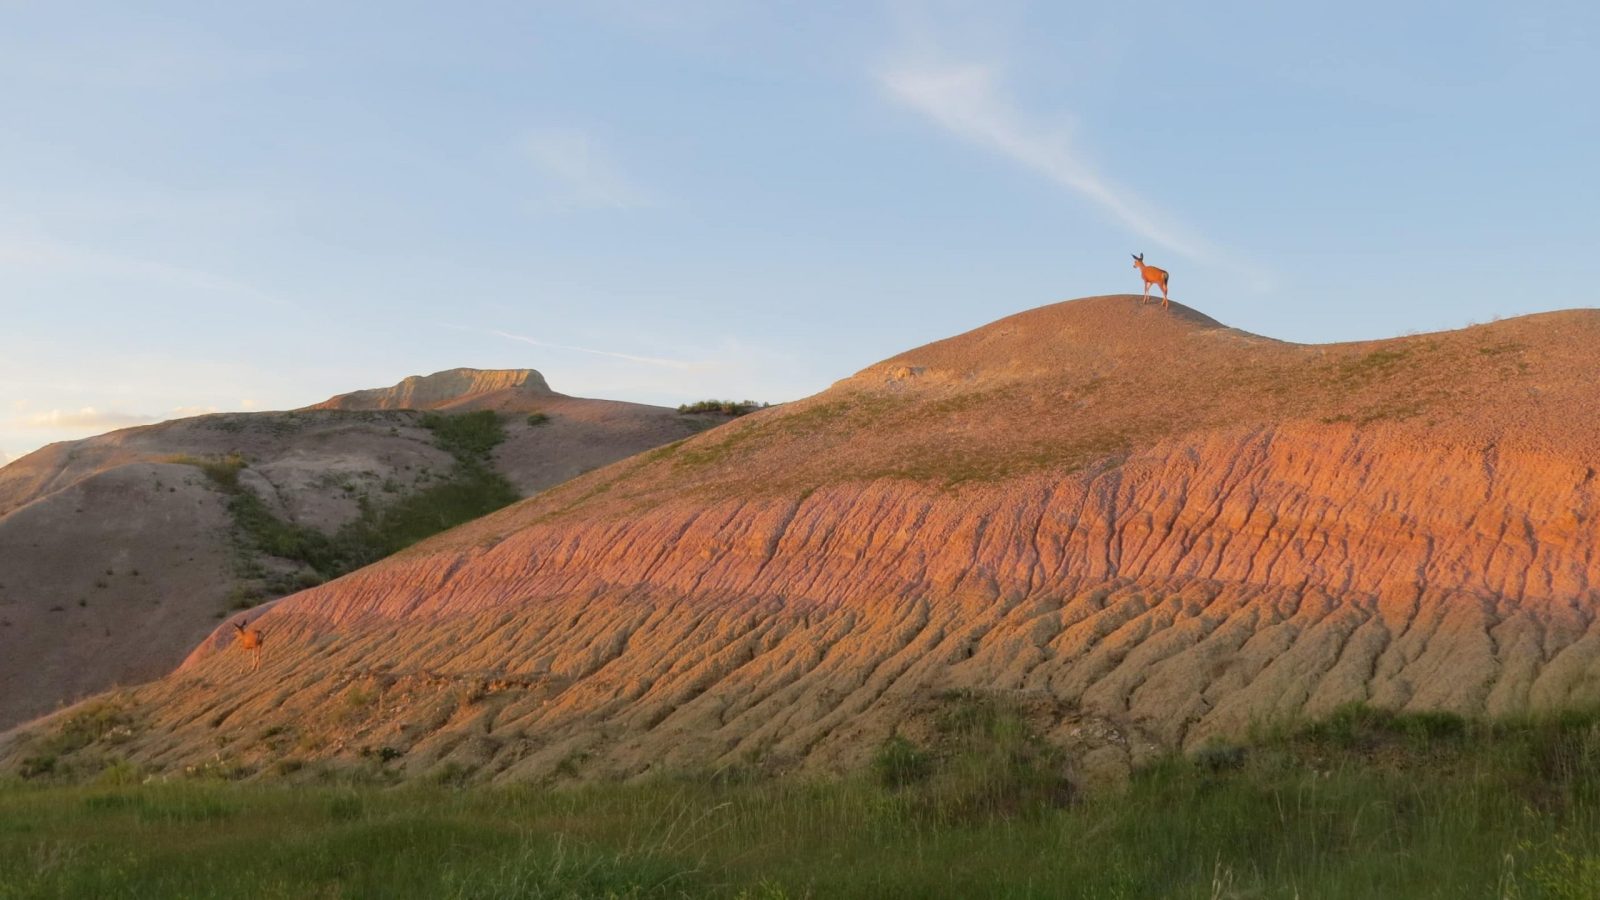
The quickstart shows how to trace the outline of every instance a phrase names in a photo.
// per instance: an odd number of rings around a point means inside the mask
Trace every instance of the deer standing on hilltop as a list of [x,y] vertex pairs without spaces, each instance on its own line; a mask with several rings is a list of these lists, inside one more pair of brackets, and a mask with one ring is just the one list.
[[1162,293],[1162,309],[1168,308],[1169,303],[1167,294],[1169,273],[1165,270],[1144,264],[1142,253],[1133,255],[1133,266],[1140,271],[1144,282],[1144,295],[1141,301],[1141,305],[1149,300],[1151,285],[1159,285]]
[[252,660],[251,673],[259,670],[263,639],[262,632],[256,628],[246,628],[248,620],[243,621],[234,623],[236,631],[236,642],[241,649],[251,653]]

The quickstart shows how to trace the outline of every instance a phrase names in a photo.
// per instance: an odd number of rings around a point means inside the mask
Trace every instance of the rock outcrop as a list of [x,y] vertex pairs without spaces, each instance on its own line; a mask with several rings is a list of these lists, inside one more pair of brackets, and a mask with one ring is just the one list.
[[[830,770],[853,767],[950,689],[993,692],[1025,706],[1045,734],[1070,750],[1084,778],[1106,777],[1161,749],[1239,736],[1253,723],[1321,714],[1346,701],[1495,715],[1600,702],[1600,540],[1595,473],[1600,464],[1600,311],[1568,311],[1389,341],[1313,346],[1287,344],[1229,329],[1175,304],[1169,313],[1130,297],[1098,297],[1037,309],[884,361],[807,400],[770,409],[601,469],[332,583],[282,600],[259,620],[269,642],[261,678],[243,677],[223,627],[168,678],[111,697],[144,724],[122,750],[144,766],[176,768],[212,757],[225,734],[235,763],[258,770],[290,751],[247,739],[277,722],[304,734],[301,756],[351,762],[379,751],[409,775],[451,765],[485,778],[596,777],[737,764]],[[28,735],[14,735],[0,757],[26,753]]]
[[336,396],[307,408],[314,409],[370,410],[408,409],[464,409],[489,408],[526,412],[537,408],[541,402],[556,395],[539,372],[531,369],[501,370],[485,370],[458,368],[423,376],[409,376],[392,387],[361,390]]

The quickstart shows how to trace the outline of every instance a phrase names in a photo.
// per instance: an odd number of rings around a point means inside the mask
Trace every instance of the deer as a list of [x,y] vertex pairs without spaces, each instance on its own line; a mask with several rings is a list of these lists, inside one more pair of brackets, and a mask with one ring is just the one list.
[[236,642],[242,650],[250,652],[252,659],[251,673],[259,670],[263,640],[262,632],[257,628],[247,628],[248,620],[233,623],[236,633]]
[[1133,255],[1133,266],[1141,273],[1144,283],[1144,294],[1141,302],[1142,306],[1150,297],[1150,289],[1152,285],[1158,285],[1162,292],[1162,308],[1167,309],[1169,304],[1168,295],[1168,285],[1169,273],[1164,270],[1144,263],[1142,253]]

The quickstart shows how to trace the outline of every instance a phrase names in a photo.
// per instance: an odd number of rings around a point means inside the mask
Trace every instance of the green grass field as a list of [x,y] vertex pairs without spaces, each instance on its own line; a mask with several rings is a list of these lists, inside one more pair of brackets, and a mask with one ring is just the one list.
[[533,786],[453,789],[436,785],[392,788],[193,780],[143,783],[126,767],[111,768],[91,785],[10,781],[0,789],[0,897],[819,897],[1279,897],[1600,898],[1600,719],[1590,716],[1486,725],[1442,715],[1399,717],[1354,707],[1317,726],[1159,762],[1136,774],[1126,789],[1070,797],[1039,770],[1050,761],[1003,735],[986,748],[968,741],[955,754],[905,767],[909,748],[888,746],[869,772],[826,783],[734,773],[553,790]]

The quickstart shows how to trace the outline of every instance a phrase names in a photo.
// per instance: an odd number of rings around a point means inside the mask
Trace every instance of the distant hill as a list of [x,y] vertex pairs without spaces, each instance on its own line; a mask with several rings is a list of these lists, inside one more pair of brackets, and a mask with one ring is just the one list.
[[[356,392],[298,411],[218,414],[176,420],[49,446],[0,468],[0,685],[0,729],[91,692],[161,676],[227,613],[314,584],[340,569],[298,545],[354,526],[366,509],[381,511],[451,482],[457,463],[418,410],[451,414],[488,408],[500,412],[505,436],[488,461],[488,469],[510,482],[509,496],[534,494],[570,477],[722,422],[717,416],[685,416],[666,408],[558,395],[534,370],[494,371],[459,369],[404,381],[392,388]],[[249,508],[268,514],[268,548],[239,531],[233,494],[219,477],[257,499]],[[326,570],[276,554],[285,552],[312,558]]]
[[370,410],[405,409],[461,410],[490,409],[505,411],[533,411],[552,398],[570,399],[553,392],[539,372],[529,369],[507,370],[483,370],[459,368],[422,376],[412,376],[391,387],[361,390],[336,396],[307,408],[313,409]]
[[[829,772],[859,768],[892,734],[931,746],[950,696],[996,694],[1025,709],[1035,731],[1066,750],[1078,780],[1110,779],[1162,749],[1240,736],[1255,722],[1323,714],[1345,702],[1490,716],[1600,703],[1600,643],[1591,638],[1599,607],[1600,310],[1548,313],[1450,332],[1348,344],[1294,345],[1228,328],[1197,312],[1113,295],[1037,308],[882,361],[808,399],[761,411],[608,466],[427,541],[344,578],[282,600],[258,620],[270,647],[260,675],[247,676],[223,626],[166,679],[105,695],[90,709],[138,722],[115,752],[156,771],[217,762],[240,774],[271,774],[279,763],[384,767],[400,775],[561,780],[726,767]],[[0,744],[0,761],[38,751],[65,719],[42,722]],[[284,729],[295,741],[260,741],[264,729]]]

